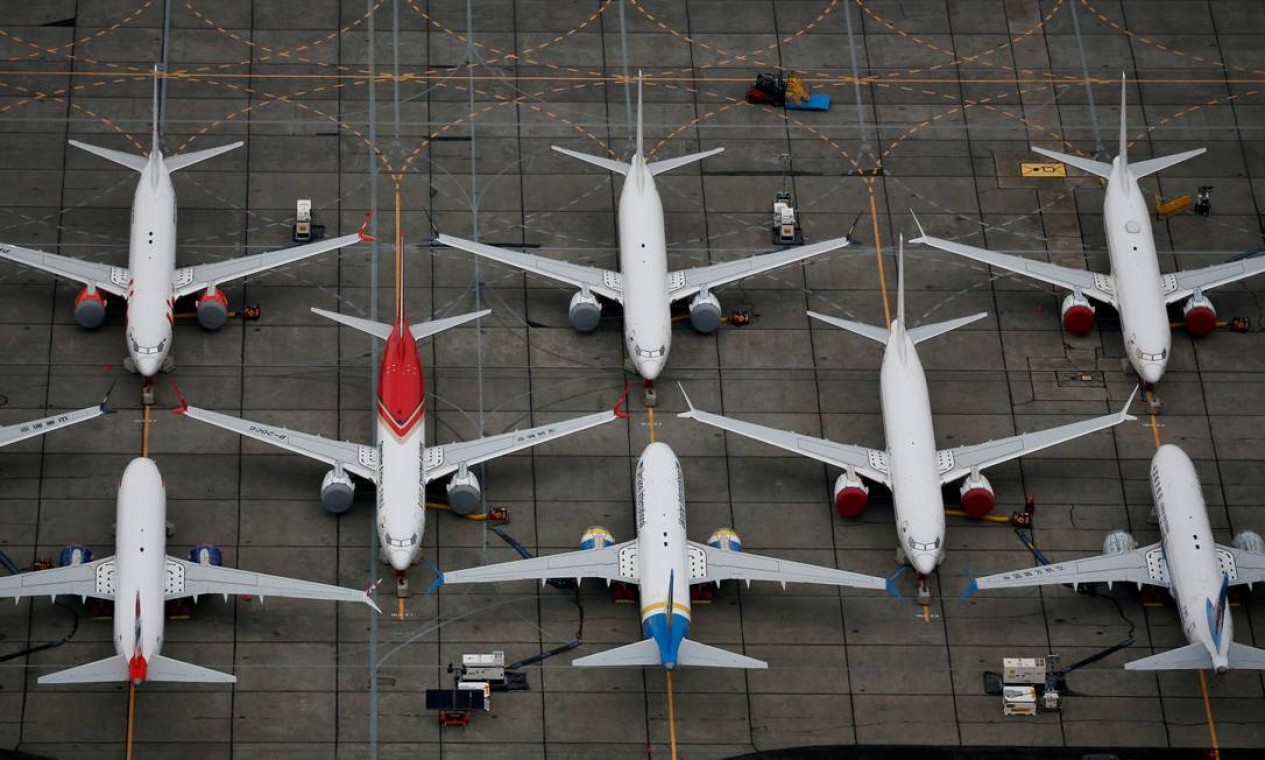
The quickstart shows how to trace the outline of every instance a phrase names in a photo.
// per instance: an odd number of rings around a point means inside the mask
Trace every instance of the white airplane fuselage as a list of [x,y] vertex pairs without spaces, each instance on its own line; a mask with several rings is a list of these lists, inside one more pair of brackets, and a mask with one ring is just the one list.
[[663,209],[653,176],[648,172],[643,155],[637,154],[631,160],[631,169],[625,178],[619,202],[619,253],[624,303],[624,338],[625,348],[638,373],[646,380],[656,380],[665,365],[671,346],[671,325],[670,302],[667,279],[667,256]]
[[382,558],[398,571],[403,572],[419,557],[425,524],[424,417],[424,381],[415,339],[401,313],[387,341],[380,367],[377,416],[378,452],[380,464],[377,491],[376,521]]
[[937,450],[925,374],[914,345],[899,321],[894,321],[882,361],[880,381],[882,410],[896,523],[900,547],[913,568],[923,575],[933,572],[943,558],[946,527],[943,500],[937,466]]
[[1113,160],[1111,175],[1108,179],[1103,206],[1105,231],[1118,311],[1128,360],[1144,382],[1154,384],[1161,378],[1166,368],[1171,345],[1171,333],[1166,302],[1161,289],[1161,276],[1148,209],[1137,180],[1119,156]]
[[171,348],[174,298],[173,279],[175,271],[176,227],[176,198],[170,175],[160,150],[156,148],[149,155],[147,164],[141,174],[134,197],[129,242],[129,266],[132,278],[128,285],[126,338],[128,351],[138,373],[147,378],[153,377],[161,370]]
[[1219,635],[1215,631],[1215,613],[1223,582],[1223,575],[1197,474],[1189,457],[1177,446],[1165,445],[1158,449],[1152,460],[1150,471],[1151,483],[1172,596],[1178,608],[1183,632],[1191,643],[1201,644],[1208,649],[1215,670],[1224,671],[1228,666],[1228,647],[1233,638],[1232,621],[1227,605]]
[[129,661],[129,679],[135,683],[144,682],[148,662],[161,650],[165,626],[166,528],[166,494],[161,474],[152,459],[138,457],[129,463],[123,474],[118,492],[116,523],[116,549],[113,583],[115,592],[113,619],[113,633],[116,652]]
[[638,461],[634,483],[638,544],[639,592],[643,633],[659,645],[661,661],[665,668],[675,668],[681,641],[687,637],[691,620],[690,587],[683,478],[679,461],[671,448],[665,443],[651,443],[645,448]]

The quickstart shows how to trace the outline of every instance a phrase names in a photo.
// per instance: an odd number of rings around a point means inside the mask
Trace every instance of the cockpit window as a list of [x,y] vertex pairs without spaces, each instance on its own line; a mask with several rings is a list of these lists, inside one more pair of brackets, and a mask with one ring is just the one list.
[[415,533],[407,539],[398,539],[394,538],[389,534],[386,535],[385,539],[388,545],[393,547],[406,548],[416,545],[418,541],[418,535]]
[[1149,353],[1142,351],[1139,347],[1135,351],[1138,358],[1144,361],[1164,361],[1167,355],[1167,349],[1157,353]]
[[143,346],[138,343],[134,337],[129,336],[133,353],[140,355],[150,355],[164,352],[166,340],[162,340],[155,346]]
[[657,349],[644,349],[638,345],[635,345],[634,348],[636,355],[642,358],[658,358],[663,357],[666,352],[666,346],[661,346]]
[[931,542],[921,542],[915,541],[912,537],[908,539],[908,544],[912,550],[926,552],[935,551],[940,548],[941,542],[939,538],[937,538]]

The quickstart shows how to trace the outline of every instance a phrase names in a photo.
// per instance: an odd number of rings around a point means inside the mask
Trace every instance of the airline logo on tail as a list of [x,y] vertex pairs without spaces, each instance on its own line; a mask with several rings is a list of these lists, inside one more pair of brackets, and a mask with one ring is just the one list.
[[1215,606],[1211,599],[1206,600],[1206,609],[1209,627],[1215,648],[1219,651],[1221,647],[1221,642],[1224,628],[1228,605],[1229,577],[1223,573],[1221,589]]

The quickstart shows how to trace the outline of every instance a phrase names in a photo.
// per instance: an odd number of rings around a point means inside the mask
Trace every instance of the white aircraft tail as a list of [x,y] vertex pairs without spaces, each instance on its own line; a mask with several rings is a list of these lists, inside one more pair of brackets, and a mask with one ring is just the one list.
[[[41,684],[61,684],[84,683],[125,682],[129,680],[129,666],[127,658],[117,654],[107,658],[42,676],[37,680]],[[235,676],[154,654],[147,664],[146,681],[236,683]]]
[[[395,326],[387,324],[312,307],[312,312],[352,328],[384,340],[388,338]],[[413,324],[410,329],[415,339],[420,340],[473,320],[489,315],[492,310],[485,310]]]
[[573,666],[582,667],[623,667],[656,666],[661,664],[659,648],[654,639],[644,639],[637,642],[573,660]]
[[[808,316],[885,345],[891,340],[891,331],[880,327],[824,315],[809,310]],[[974,322],[987,316],[986,311],[969,316],[921,326],[905,330],[906,335],[916,344]],[[905,326],[905,298],[903,248],[904,239],[902,234],[899,238],[897,272],[897,315],[892,325]]]
[[[1133,164],[1129,164],[1127,153],[1128,139],[1127,131],[1126,86],[1125,76],[1122,72],[1121,90],[1118,157],[1122,166],[1127,166],[1134,179],[1140,179],[1204,153],[1206,149],[1202,148],[1171,155],[1149,159]],[[1103,178],[1109,178],[1112,172],[1113,164],[1034,147],[1033,151]]]
[[1195,643],[1137,660],[1126,663],[1124,667],[1129,670],[1192,670],[1209,669],[1213,667],[1211,656],[1206,647],[1202,644]]
[[[149,162],[149,156],[141,156],[92,145],[75,140],[69,140],[71,145],[117,164],[138,172],[143,172]],[[244,142],[238,141],[227,145],[165,158],[164,164],[169,173],[188,167],[242,146]],[[151,154],[161,155],[160,138],[160,83],[159,68],[154,66],[151,132]]]
[[700,643],[690,639],[683,639],[678,650],[678,664],[684,666],[724,668],[764,669],[768,667],[766,662],[722,649]]
[[1256,670],[1265,670],[1265,650],[1244,645],[1234,642],[1230,642],[1228,649],[1229,668],[1233,669]]
[[[722,147],[687,155],[648,163],[645,168],[653,176],[693,163],[723,152],[724,148]],[[632,163],[582,153],[558,147],[553,145],[553,150],[610,171],[626,176],[631,172]],[[642,91],[642,73],[638,71],[636,126],[636,148],[635,155],[644,158],[644,119]]]

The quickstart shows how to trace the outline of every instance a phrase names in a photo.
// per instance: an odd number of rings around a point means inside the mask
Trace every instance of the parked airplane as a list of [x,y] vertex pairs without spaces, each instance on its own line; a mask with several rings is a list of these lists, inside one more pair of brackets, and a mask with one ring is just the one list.
[[638,461],[634,485],[637,538],[617,545],[605,527],[591,527],[583,534],[580,551],[441,573],[431,590],[441,585],[558,578],[599,578],[639,585],[643,640],[574,660],[576,666],[661,666],[669,670],[679,666],[766,668],[766,662],[696,642],[688,638],[691,616],[689,586],[726,580],[799,582],[891,591],[887,579],[743,552],[737,533],[725,527],[712,532],[706,545],[687,540],[683,476],[678,458],[667,444],[659,442],[648,444]]
[[370,592],[222,567],[220,549],[208,543],[193,548],[188,561],[166,555],[166,493],[162,476],[153,460],[140,456],[129,463],[122,476],[117,499],[116,555],[94,561],[90,550],[80,545],[66,546],[61,555],[61,567],[0,578],[0,597],[55,596],[65,595],[114,601],[113,622],[115,656],[39,677],[39,684],[52,684],[129,681],[137,685],[149,681],[215,682],[234,683],[235,676],[161,656],[168,600],[212,594],[238,595],[283,597],[364,603],[377,610]]
[[1108,180],[1102,208],[1111,273],[1106,275],[1000,253],[926,235],[919,224],[920,237],[911,240],[1071,290],[1060,307],[1064,329],[1073,334],[1086,334],[1094,327],[1095,309],[1091,300],[1115,307],[1119,313],[1128,361],[1146,384],[1158,383],[1167,366],[1172,341],[1167,306],[1184,300],[1182,310],[1187,331],[1196,336],[1208,335],[1216,325],[1216,311],[1204,292],[1265,271],[1264,258],[1253,258],[1161,275],[1146,201],[1137,180],[1204,153],[1203,148],[1129,164],[1127,153],[1125,85],[1122,81],[1119,154],[1110,164],[1036,147],[1031,150]]
[[809,312],[809,316],[886,345],[881,368],[880,387],[887,450],[880,450],[845,444],[745,422],[697,410],[685,397],[690,410],[679,415],[845,469],[834,485],[835,508],[845,517],[858,517],[867,506],[868,490],[861,478],[882,483],[892,490],[900,551],[919,576],[921,595],[926,598],[925,577],[937,567],[944,557],[945,519],[941,487],[965,477],[960,489],[963,510],[975,518],[990,514],[995,504],[994,489],[980,470],[1135,418],[1126,413],[1133,395],[1121,412],[1057,427],[979,444],[937,450],[925,374],[914,345],[987,316],[983,313],[908,329],[905,323],[903,237],[899,249],[897,313],[890,330]]
[[1122,529],[1110,533],[1103,542],[1103,555],[977,578],[968,587],[965,597],[980,589],[1011,588],[1039,585],[1100,583],[1131,582],[1169,588],[1178,608],[1183,632],[1191,644],[1124,664],[1130,670],[1214,669],[1220,674],[1229,669],[1265,669],[1265,651],[1234,642],[1228,603],[1229,586],[1265,582],[1265,541],[1254,531],[1240,531],[1233,537],[1233,547],[1215,544],[1197,473],[1189,457],[1176,445],[1163,445],[1153,455],[1149,477],[1161,534],[1160,542],[1139,548],[1132,535]]
[[419,558],[425,523],[425,484],[452,473],[447,486],[448,501],[453,510],[465,514],[482,503],[482,491],[472,466],[627,416],[618,409],[466,442],[424,446],[425,382],[416,341],[489,314],[488,310],[409,325],[405,316],[402,241],[397,234],[395,322],[387,324],[313,308],[316,313],[386,341],[379,370],[376,445],[339,441],[189,406],[182,398],[177,412],[333,466],[321,484],[321,501],[328,511],[339,514],[351,507],[355,486],[350,474],[372,481],[377,487],[377,525],[383,561],[392,565],[400,576]]
[[170,174],[241,146],[240,142],[165,158],[161,152],[159,132],[159,79],[155,70],[153,110],[152,147],[148,156],[138,156],[71,140],[69,144],[140,173],[132,208],[128,266],[122,267],[80,260],[0,242],[0,257],[85,285],[74,302],[74,319],[82,328],[95,329],[105,321],[107,293],[127,299],[127,369],[143,375],[149,385],[160,370],[169,371],[174,365],[169,356],[172,339],[173,308],[176,300],[202,291],[194,303],[199,324],[210,331],[221,328],[228,317],[228,299],[219,287],[224,283],[368,239],[364,225],[357,233],[290,248],[195,266],[175,267],[176,200]]
[[0,448],[8,445],[92,419],[110,411],[107,405],[108,397],[101,401],[98,405],[62,413],[39,419],[15,424],[0,426]]
[[644,155],[643,110],[639,73],[636,152],[629,163],[580,153],[555,146],[553,150],[625,176],[619,207],[619,271],[580,265],[440,234],[438,243],[468,251],[483,257],[579,288],[570,301],[569,318],[574,328],[589,333],[598,327],[602,309],[599,297],[622,304],[624,311],[624,344],[637,373],[652,385],[666,364],[671,345],[671,303],[692,296],[688,311],[693,328],[702,333],[713,333],[723,321],[720,303],[711,291],[719,286],[845,247],[853,241],[848,236],[809,245],[683,270],[669,271],[662,202],[656,188],[654,176],[722,152],[723,148],[647,163]]

